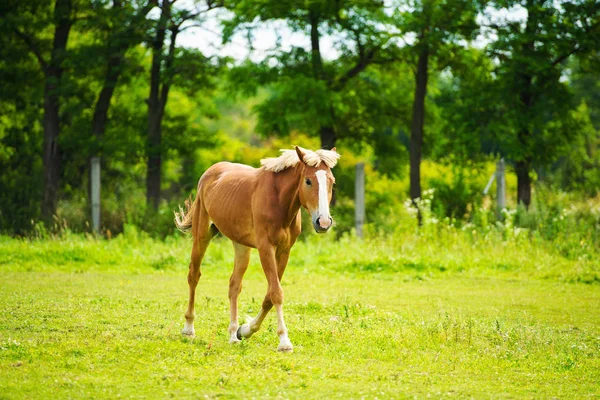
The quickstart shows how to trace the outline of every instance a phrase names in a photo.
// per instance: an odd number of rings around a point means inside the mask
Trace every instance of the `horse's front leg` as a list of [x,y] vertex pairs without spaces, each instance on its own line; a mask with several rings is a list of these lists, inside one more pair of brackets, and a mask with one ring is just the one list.
[[229,288],[230,312],[230,324],[228,328],[228,332],[230,336],[229,343],[236,343],[240,341],[238,333],[238,297],[242,287],[242,279],[248,267],[250,256],[250,248],[237,243],[233,242],[235,252],[234,269],[230,279]]
[[269,246],[264,248],[259,248],[259,253],[261,261],[268,283],[268,290],[258,315],[249,323],[243,325],[238,329],[238,338],[248,338],[258,331],[268,312],[275,306],[277,312],[278,324],[277,332],[280,338],[279,351],[289,352],[293,350],[293,346],[288,336],[288,332],[284,322],[282,304],[283,306],[283,290],[281,286],[280,281],[286,266],[289,255],[289,250],[281,253],[276,257],[274,248]]
[[[278,347],[278,351],[289,352],[293,351],[293,346],[288,336],[288,331],[284,321],[283,310],[283,295],[280,304],[274,303],[275,309],[276,309],[278,326],[277,333],[280,339],[280,343]],[[277,260],[277,267],[278,279],[279,283],[281,282],[289,257],[290,252],[291,251],[287,250],[278,255]]]

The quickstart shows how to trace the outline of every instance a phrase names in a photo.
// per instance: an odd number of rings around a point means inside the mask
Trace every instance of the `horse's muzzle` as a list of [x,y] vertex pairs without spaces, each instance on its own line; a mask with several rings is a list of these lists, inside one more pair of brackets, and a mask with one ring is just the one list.
[[315,219],[317,220],[313,219],[313,226],[316,232],[319,233],[324,233],[328,231],[331,227],[333,225],[333,221],[331,217],[328,217],[328,220],[322,220],[320,216]]

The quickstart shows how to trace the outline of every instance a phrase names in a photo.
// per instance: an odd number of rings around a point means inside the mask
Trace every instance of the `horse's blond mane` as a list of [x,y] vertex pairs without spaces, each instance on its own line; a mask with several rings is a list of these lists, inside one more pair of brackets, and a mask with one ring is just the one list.
[[[279,172],[295,165],[300,162],[300,160],[295,150],[289,150],[281,149],[282,154],[278,157],[274,158],[266,158],[261,160],[261,165],[267,170],[275,172]],[[318,167],[322,161],[330,168],[332,168],[336,165],[340,155],[334,151],[321,149],[316,151],[308,150],[300,147],[300,149],[304,154],[304,162],[308,165],[314,167]]]

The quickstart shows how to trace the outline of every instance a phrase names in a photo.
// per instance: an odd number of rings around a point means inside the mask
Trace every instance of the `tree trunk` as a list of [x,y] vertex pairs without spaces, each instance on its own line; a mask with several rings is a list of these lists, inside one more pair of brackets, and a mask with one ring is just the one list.
[[[313,72],[313,76],[315,80],[323,80],[325,79],[320,48],[319,18],[318,12],[310,9],[309,16],[311,30],[310,34],[311,40],[311,60]],[[335,147],[336,137],[335,130],[331,124],[326,124],[320,127],[319,131],[321,143],[321,148],[330,150]]]
[[[162,102],[167,99],[161,99],[160,93],[162,53],[167,29],[167,22],[170,18],[170,1],[164,0],[162,4],[161,16],[158,22],[157,32],[152,44],[153,52],[151,69],[150,94],[147,101],[148,109],[147,163],[146,187],[147,191],[147,205],[157,211],[160,200],[161,172],[162,161],[161,156],[161,140],[162,116],[165,104]],[[173,43],[175,38],[171,38]]]
[[523,115],[524,121],[522,121],[522,126],[518,133],[518,141],[521,147],[521,159],[517,159],[515,166],[517,177],[517,204],[523,203],[528,210],[531,200],[531,181],[530,177],[531,165],[531,160],[530,156],[531,152],[531,134],[527,125],[527,116],[531,114],[530,111],[533,101],[533,97],[531,94],[532,76],[527,74],[520,75],[520,99],[524,110]]
[[330,126],[323,126],[320,128],[320,132],[321,148],[324,149],[331,150],[335,145],[337,139],[334,128]]
[[[422,154],[424,120],[425,116],[425,99],[427,91],[429,50],[427,44],[424,43],[419,55],[417,69],[415,76],[416,82],[413,106],[410,147],[410,195],[414,204],[416,199],[421,197],[420,166]],[[419,210],[418,218],[421,223],[421,215]]]
[[[529,124],[535,102],[533,87],[533,77],[535,73],[531,66],[526,63],[522,63],[518,68],[517,83],[517,89],[522,108],[520,126],[517,136],[521,148],[519,152],[520,154],[515,163],[515,171],[517,175],[517,204],[523,203],[527,210],[531,202],[531,181],[530,174],[532,166],[531,155],[535,151],[532,147],[531,140],[532,133]],[[526,0],[527,20],[525,27],[525,32],[530,39],[521,44],[521,55],[525,58],[533,57],[535,54],[535,41],[531,38],[535,37],[538,27],[538,19],[539,9],[537,3],[533,0]]]
[[528,161],[518,161],[515,166],[515,170],[517,177],[517,196],[518,204],[523,203],[528,210],[531,202],[531,177],[530,179],[531,163]]
[[323,71],[322,60],[320,52],[320,36],[318,28],[319,24],[319,17],[316,11],[310,10],[309,16],[311,27],[311,59],[313,71],[313,77],[317,80],[323,79]]
[[[102,89],[96,101],[92,124],[92,132],[99,140],[105,133],[108,112],[110,103],[122,71],[122,65],[128,46],[124,41],[125,39],[118,34],[113,32],[109,37],[108,41],[108,52],[105,75]],[[115,7],[121,3],[115,2]]]
[[63,71],[62,63],[66,50],[68,38],[72,24],[71,16],[72,4],[70,0],[56,0],[54,14],[54,18],[56,22],[50,61],[45,71],[44,110],[44,155],[43,159],[44,167],[44,186],[41,210],[43,221],[50,222],[56,211],[57,199],[60,177],[60,155],[58,141],[60,130],[60,97],[58,92]]
[[58,143],[58,138],[60,129],[59,116],[59,109],[60,107],[58,95],[56,94],[57,84],[51,80],[56,75],[52,73],[46,76],[44,107],[44,156],[43,160],[44,168],[44,192],[42,206],[42,217],[44,221],[50,222],[56,210],[57,196],[60,172],[60,157]]
[[157,115],[152,114],[156,108],[151,106],[149,108],[150,115],[148,117],[148,149],[147,172],[146,180],[147,192],[147,205],[153,208],[154,210],[158,209],[160,198],[161,170],[162,166],[161,151],[161,122]]

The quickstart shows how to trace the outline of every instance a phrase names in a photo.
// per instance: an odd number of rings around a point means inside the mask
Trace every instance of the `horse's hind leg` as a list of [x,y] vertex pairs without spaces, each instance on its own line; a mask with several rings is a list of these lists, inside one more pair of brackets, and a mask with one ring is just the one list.
[[203,206],[197,207],[198,214],[193,218],[198,219],[194,221],[193,243],[188,275],[189,295],[189,300],[187,310],[185,314],[186,321],[181,334],[192,337],[195,335],[194,324],[195,315],[194,310],[196,288],[201,275],[200,266],[206,250],[213,236],[218,232],[214,225],[210,225],[210,221],[207,213]]
[[235,242],[233,242],[235,252],[234,269],[230,279],[229,288],[230,312],[230,324],[228,330],[230,337],[229,343],[236,343],[240,341],[237,333],[239,325],[238,322],[238,297],[242,287],[242,279],[248,267],[250,256],[250,248]]

